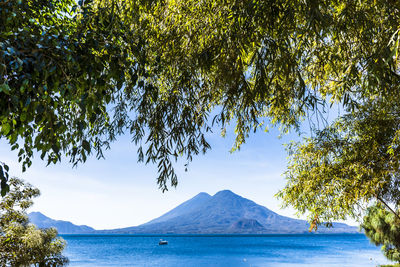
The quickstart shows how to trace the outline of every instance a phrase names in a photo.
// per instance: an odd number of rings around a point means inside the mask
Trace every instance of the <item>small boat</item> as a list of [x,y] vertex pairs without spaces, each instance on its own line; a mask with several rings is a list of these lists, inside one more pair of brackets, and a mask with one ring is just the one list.
[[159,244],[160,245],[167,245],[168,243],[168,241],[160,239]]

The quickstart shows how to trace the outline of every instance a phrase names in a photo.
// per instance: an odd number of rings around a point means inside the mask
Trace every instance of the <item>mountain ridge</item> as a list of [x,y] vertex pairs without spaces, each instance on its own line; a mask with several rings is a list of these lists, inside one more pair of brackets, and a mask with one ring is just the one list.
[[[161,216],[139,226],[129,227],[104,231],[106,233],[141,234],[231,234],[235,233],[258,234],[281,234],[308,233],[309,225],[306,221],[287,217],[278,214],[265,207],[258,204],[253,201],[238,195],[229,190],[222,190],[211,196],[207,194],[202,199],[201,205],[193,206],[188,207],[190,203],[197,199],[200,194],[185,202]],[[358,228],[339,223],[333,223],[334,227],[329,229],[320,227],[317,233],[354,233],[358,232]],[[167,216],[173,214],[174,216]]]
[[152,223],[157,223],[179,216],[182,212],[184,210],[189,206],[190,209],[193,210],[200,206],[202,204],[207,200],[211,198],[212,197],[208,193],[202,192],[192,198],[184,202],[166,213],[161,216],[154,219],[142,225],[154,224]]
[[97,230],[89,226],[85,225],[76,225],[68,221],[58,220],[51,219],[40,212],[32,212],[27,215],[28,216],[30,223],[34,224],[39,228],[46,228],[55,227],[58,231],[59,234],[74,234],[91,233]]
[[[107,230],[96,230],[87,226],[75,226],[73,233],[114,234],[297,234],[308,233],[309,225],[306,220],[294,219],[280,215],[258,204],[251,200],[238,195],[229,190],[222,190],[212,196],[204,192],[202,192],[172,209],[164,214],[141,225],[129,227]],[[359,233],[357,227],[349,226],[343,223],[333,223],[333,228],[319,227],[317,233],[331,234],[338,233]],[[67,229],[63,228],[60,233],[68,233]],[[47,227],[54,226],[47,223]],[[53,220],[54,222],[67,222]]]

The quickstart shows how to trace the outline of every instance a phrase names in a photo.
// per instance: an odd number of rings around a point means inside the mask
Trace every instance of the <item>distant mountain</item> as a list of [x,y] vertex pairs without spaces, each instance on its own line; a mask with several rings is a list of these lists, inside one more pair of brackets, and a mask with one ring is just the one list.
[[198,209],[199,209],[208,201],[212,198],[210,195],[204,192],[201,192],[191,199],[185,202],[184,202],[175,208],[161,216],[148,222],[142,225],[147,225],[151,224],[164,222],[169,220],[180,216],[184,214],[188,214],[189,213],[194,212]]
[[[310,225],[305,221],[282,216],[274,212],[263,206],[259,205],[228,190],[223,190],[212,196],[206,193],[200,193],[191,199],[185,202],[161,216],[146,223],[138,226],[111,230],[96,230],[88,226],[84,225],[79,226],[67,221],[54,220],[46,216],[39,212],[33,212],[28,215],[31,222],[41,228],[56,227],[60,234],[284,234],[307,233]],[[358,233],[357,227],[353,227],[342,223],[334,223],[332,228],[319,227],[317,233]]]
[[30,222],[36,225],[37,227],[42,228],[48,228],[53,227],[57,228],[59,234],[77,234],[92,233],[96,230],[86,225],[77,225],[70,223],[72,222],[58,220],[54,220],[46,216],[39,212],[32,212],[28,214],[28,215]]
[[[277,234],[304,233],[308,232],[309,224],[305,221],[282,216],[252,201],[235,194],[228,190],[217,192],[213,197],[204,192],[199,194],[163,215],[144,224],[134,227],[111,230],[99,231],[105,233],[136,234],[240,234]],[[358,233],[357,227],[353,227],[342,223],[334,223],[332,228],[320,227],[317,233]]]
[[251,219],[242,219],[234,223],[228,228],[228,232],[231,233],[237,233],[241,234],[252,233],[262,233],[266,231],[265,227],[260,224],[257,220]]

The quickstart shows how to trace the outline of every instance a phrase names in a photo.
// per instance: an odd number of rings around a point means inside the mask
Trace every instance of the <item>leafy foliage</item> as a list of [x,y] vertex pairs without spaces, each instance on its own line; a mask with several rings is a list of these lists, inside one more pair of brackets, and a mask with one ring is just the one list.
[[368,208],[367,212],[363,219],[363,222],[361,226],[365,231],[365,233],[375,245],[383,245],[382,250],[384,254],[389,260],[396,261],[400,263],[400,217],[396,217],[393,213],[389,212],[379,205],[375,205]]
[[92,6],[77,6],[74,1],[5,1],[0,4],[0,64],[0,92],[1,96],[0,109],[1,135],[7,139],[12,149],[19,149],[19,161],[23,161],[23,169],[30,166],[34,148],[39,151],[42,159],[47,158],[48,163],[60,160],[61,151],[70,157],[73,163],[85,161],[93,146],[97,150],[97,155],[101,157],[101,147],[108,144],[100,138],[107,126],[109,117],[106,111],[106,105],[110,102],[116,87],[121,88],[126,72],[134,72],[126,46],[120,34],[124,29],[118,23],[110,22],[108,6],[97,7],[96,14]]
[[40,194],[39,190],[24,182],[16,178],[9,179],[10,191],[6,196],[1,199],[0,204],[0,265],[5,266],[26,266],[30,265],[39,266],[63,266],[68,263],[68,259],[61,255],[63,249],[66,243],[62,239],[57,237],[57,230],[53,228],[47,229],[37,229],[36,226],[29,224],[28,218],[25,211],[33,204],[32,199]]
[[[266,0],[226,1],[206,0],[200,1],[117,1],[82,1],[78,5],[73,1],[9,1],[0,3],[0,40],[1,86],[0,111],[1,137],[7,139],[13,149],[18,149],[24,167],[29,166],[35,149],[50,163],[57,162],[64,153],[74,164],[85,161],[88,154],[95,152],[101,158],[103,149],[121,133],[128,132],[138,147],[139,161],[157,163],[159,170],[158,185],[165,191],[169,180],[172,186],[178,184],[172,162],[184,156],[189,164],[194,155],[210,149],[204,134],[217,125],[223,132],[230,122],[235,122],[237,137],[233,149],[238,149],[252,131],[272,125],[281,126],[284,132],[292,128],[298,129],[302,120],[308,117],[319,119],[329,101],[342,104],[350,113],[372,99],[380,99],[384,101],[398,93],[399,1],[378,0],[373,3],[365,1],[307,1]],[[219,110],[214,118],[210,117],[212,110]]]
[[[7,139],[12,149],[16,149],[24,171],[30,165],[34,149],[41,153],[40,157],[51,164],[61,160],[61,155],[65,154],[73,164],[84,162],[89,154],[95,152],[98,157],[103,157],[102,150],[109,147],[109,142],[114,140],[116,136],[126,131],[131,132],[133,141],[140,145],[139,160],[158,163],[160,175],[159,184],[165,190],[167,178],[172,178],[172,184],[176,186],[177,180],[172,168],[171,155],[175,157],[185,152],[190,160],[193,153],[199,153],[197,142],[201,141],[205,150],[208,146],[199,130],[203,124],[189,110],[192,105],[184,97],[168,91],[158,98],[160,90],[146,80],[149,75],[144,67],[147,60],[144,47],[145,38],[144,29],[146,23],[139,20],[137,13],[139,5],[133,2],[104,1],[100,2],[82,1],[77,5],[72,1],[11,1],[0,2],[0,137]],[[141,142],[144,138],[148,144],[146,154],[142,152]],[[172,150],[173,143],[178,147]]]
[[398,92],[392,92],[360,102],[351,112],[341,116],[326,128],[315,131],[315,136],[307,138],[302,142],[290,144],[288,148],[289,154],[289,165],[286,173],[287,185],[278,193],[278,197],[282,198],[285,206],[291,205],[301,214],[307,214],[310,220],[317,218],[316,224],[324,222],[329,226],[332,220],[351,218],[361,219],[371,201],[378,201],[382,206],[369,208],[364,218],[365,229],[372,232],[366,235],[377,244],[384,244],[384,253],[390,259],[397,259],[396,252],[391,250],[398,245],[390,239],[383,239],[371,233],[381,231],[376,223],[379,219],[386,222],[384,227],[392,229],[390,234],[383,231],[382,236],[398,234],[398,220],[381,219],[387,215],[391,218],[399,218],[400,196],[399,149],[400,120],[398,100],[400,100]]
[[200,4],[196,1],[160,1],[144,12],[153,30],[149,43],[149,51],[156,49],[151,64],[154,83],[167,90],[175,90],[181,95],[189,93],[204,101],[194,106],[214,108],[217,104],[223,109],[216,119],[223,126],[232,119],[236,120],[237,143],[236,148],[245,140],[249,132],[261,126],[263,118],[267,117],[272,124],[281,124],[285,127],[296,126],[309,110],[317,112],[318,105],[323,105],[326,98],[340,102],[347,108],[352,109],[362,100],[382,94],[379,88],[389,91],[395,92],[399,77],[392,71],[397,69],[398,31],[398,5],[392,1],[378,1],[373,4],[350,1],[251,1],[221,1],[205,0]]
[[337,219],[345,219],[347,215],[358,217],[365,208],[370,200],[379,199],[389,203],[400,204],[400,193],[399,189],[400,179],[398,170],[399,166],[397,138],[400,130],[400,118],[394,113],[395,103],[376,104],[370,103],[354,112],[341,117],[329,127],[317,132],[315,137],[309,138],[302,143],[293,143],[288,147],[290,160],[286,176],[288,182],[286,186],[278,195],[289,205],[293,205],[300,213],[310,212],[310,218],[317,216],[324,221],[329,221]]
[[1,197],[4,197],[5,195],[9,190],[9,185],[7,184],[8,178],[9,180],[9,175],[8,173],[9,169],[8,165],[4,164],[5,163],[0,162],[0,179],[1,187],[0,185],[1,190],[0,193]]
[[[399,184],[400,86],[399,44],[400,40],[400,2],[393,0],[362,1],[268,0],[221,1],[217,0],[171,0],[155,1],[133,0],[79,1],[10,0],[0,2],[0,138],[5,138],[13,149],[18,149],[23,168],[29,167],[35,149],[50,163],[56,163],[65,154],[73,164],[84,162],[91,152],[102,158],[102,150],[119,135],[128,132],[137,146],[139,161],[158,164],[158,184],[162,190],[168,190],[167,182],[176,187],[178,181],[172,163],[182,156],[189,163],[195,155],[210,148],[204,134],[219,126],[223,136],[229,123],[235,122],[236,141],[232,150],[239,149],[251,132],[269,126],[280,126],[283,132],[299,128],[302,120],[308,119],[316,125],[311,137],[289,147],[290,162],[287,174],[288,184],[279,194],[287,205],[292,205],[301,213],[307,213],[311,221],[317,223],[359,216],[372,199],[398,206],[400,202]],[[338,104],[345,113],[332,123],[319,123],[329,105]],[[7,191],[7,171],[1,177],[2,194]],[[209,116],[215,109],[217,116]]]

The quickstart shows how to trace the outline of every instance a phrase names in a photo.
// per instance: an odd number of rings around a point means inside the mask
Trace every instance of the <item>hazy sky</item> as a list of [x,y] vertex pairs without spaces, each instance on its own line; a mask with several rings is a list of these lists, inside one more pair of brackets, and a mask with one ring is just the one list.
[[229,151],[233,143],[234,133],[228,130],[227,137],[222,138],[218,131],[211,135],[209,139],[212,149],[204,155],[197,156],[189,166],[188,172],[184,172],[184,166],[177,164],[177,168],[179,183],[177,188],[170,188],[168,192],[162,193],[156,183],[156,167],[150,164],[146,165],[137,162],[136,148],[130,141],[129,136],[123,136],[111,145],[111,150],[105,151],[105,159],[97,160],[93,155],[86,163],[73,168],[66,158],[62,163],[46,166],[37,154],[32,165],[25,173],[21,173],[21,168],[17,161],[16,151],[11,152],[9,147],[4,140],[0,140],[0,159],[9,165],[11,175],[20,177],[37,187],[41,190],[41,196],[35,200],[35,204],[30,211],[39,211],[54,219],[71,221],[76,224],[85,224],[98,229],[107,229],[132,226],[144,223],[159,216],[200,192],[206,192],[212,195],[221,190],[228,189],[236,193],[283,215],[294,217],[294,212],[290,209],[280,210],[280,202],[273,196],[286,184],[282,174],[285,170],[286,164],[286,153],[283,144],[299,137],[295,134],[287,135],[280,139],[278,130],[272,130],[268,133],[260,132],[252,135],[240,150],[231,154]]

